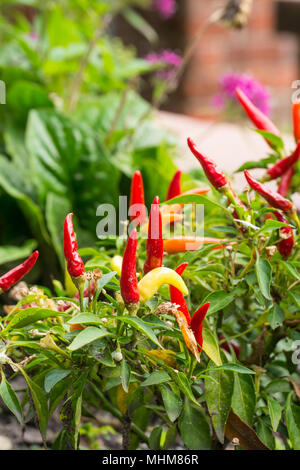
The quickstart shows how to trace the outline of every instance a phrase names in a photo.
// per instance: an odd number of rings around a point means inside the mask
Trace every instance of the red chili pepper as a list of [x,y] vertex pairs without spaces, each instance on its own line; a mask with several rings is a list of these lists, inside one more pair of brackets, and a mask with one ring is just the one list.
[[34,251],[30,256],[30,257],[21,264],[17,266],[2,276],[0,278],[0,293],[7,290],[21,280],[32,268],[35,264],[39,255],[39,251]]
[[[221,348],[229,353],[231,353],[231,350],[229,344],[231,345],[237,357],[238,358],[239,358],[240,352],[241,349],[239,344],[233,340],[230,340],[229,343],[226,341],[221,344]],[[220,336],[220,341],[224,340],[225,338],[222,336]]]
[[247,181],[251,188],[259,194],[273,207],[281,210],[285,212],[289,212],[293,207],[292,202],[286,199],[279,194],[273,192],[266,188],[259,182],[253,178],[247,170],[243,170]]
[[66,259],[67,265],[67,269],[71,277],[76,278],[81,277],[84,273],[84,264],[78,252],[78,247],[76,237],[74,230],[72,218],[74,213],[70,213],[65,217],[64,228],[64,254]]
[[300,139],[300,101],[295,102],[297,103],[293,103],[292,109],[293,119],[293,126],[294,136],[297,143]]
[[217,168],[216,164],[211,160],[199,152],[194,141],[190,138],[188,138],[187,141],[189,148],[200,163],[208,179],[213,186],[217,189],[219,189],[227,185],[227,180],[223,172]]
[[267,176],[268,180],[276,179],[277,178],[281,176],[295,164],[299,160],[300,156],[300,142],[299,142],[294,152],[288,157],[282,159],[277,162],[277,163],[267,170]]
[[[280,227],[279,232],[281,240],[278,244],[278,250],[282,257],[286,259],[291,255],[294,245],[294,240],[293,231],[292,227],[288,226],[290,227]],[[276,211],[274,211],[274,213],[278,221],[283,222],[281,223],[289,224],[289,222],[280,212]]]
[[190,326],[193,332],[198,345],[198,350],[201,351],[203,344],[203,322],[209,308],[210,304],[209,302],[208,302],[203,305],[196,311],[192,317],[191,321]]
[[169,200],[181,194],[181,185],[180,183],[182,171],[180,170],[178,170],[175,174],[169,186],[166,198],[166,200]]
[[163,248],[162,225],[162,219],[160,211],[159,202],[159,198],[160,197],[156,196],[153,201],[151,207],[148,228],[148,236],[146,248],[147,253],[146,260],[144,266],[144,272],[145,274],[153,269],[157,268],[162,266],[163,254]]
[[291,184],[295,171],[294,167],[291,167],[284,173],[282,177],[277,192],[282,195],[281,196],[285,197],[288,195],[290,188]]
[[125,250],[122,263],[122,269],[121,273],[120,282],[121,294],[125,304],[128,307],[136,305],[139,301],[140,296],[139,291],[137,286],[136,265],[137,238],[137,232],[135,228],[130,234],[128,240]]
[[131,219],[136,226],[141,225],[145,222],[146,218],[145,202],[144,195],[144,191],[142,173],[138,170],[134,172],[131,185],[130,201],[129,206],[129,214]]
[[[270,119],[261,111],[255,106],[242,90],[238,86],[235,91],[236,91],[236,95],[238,99],[244,108],[248,116],[258,129],[269,132],[279,137],[281,136],[280,132]],[[266,138],[266,142],[272,147],[274,146]]]
[[[191,319],[188,308],[183,295],[178,289],[170,285],[169,289],[170,291],[170,298],[171,302],[178,305],[178,310],[182,312],[184,314],[188,324],[190,324]],[[188,263],[182,263],[177,267],[175,271],[180,275],[181,275],[188,265]]]

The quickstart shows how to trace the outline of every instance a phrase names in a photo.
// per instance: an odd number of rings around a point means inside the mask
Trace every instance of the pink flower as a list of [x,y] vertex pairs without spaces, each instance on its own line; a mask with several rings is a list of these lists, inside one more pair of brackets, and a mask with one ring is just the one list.
[[160,15],[163,19],[167,19],[171,17],[175,12],[176,6],[176,1],[174,0],[154,0],[154,4],[153,5],[156,10],[160,13]]
[[158,79],[165,80],[169,80],[173,77],[176,70],[181,64],[182,60],[181,56],[169,50],[165,50],[160,53],[151,53],[146,56],[146,60],[151,63],[155,64],[162,65],[163,69],[158,71],[156,75]]
[[253,77],[247,74],[229,73],[222,76],[220,80],[220,92],[213,97],[213,105],[218,108],[226,108],[226,107],[237,103],[237,100],[235,92],[236,87],[240,87],[242,90],[248,97],[264,114],[269,115],[271,110],[270,103],[270,97],[269,93],[262,83],[261,83]]

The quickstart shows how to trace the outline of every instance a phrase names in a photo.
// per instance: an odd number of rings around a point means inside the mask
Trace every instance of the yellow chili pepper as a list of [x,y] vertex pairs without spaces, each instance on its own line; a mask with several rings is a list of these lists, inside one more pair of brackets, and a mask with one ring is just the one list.
[[138,288],[140,295],[140,301],[145,302],[152,298],[153,296],[163,284],[171,285],[175,287],[181,291],[184,295],[188,295],[188,289],[181,276],[173,270],[166,267],[160,267],[150,271],[140,280],[138,284]]
[[122,265],[123,258],[120,256],[117,255],[112,258],[110,263],[111,267],[114,271],[116,271],[119,276],[121,275]]

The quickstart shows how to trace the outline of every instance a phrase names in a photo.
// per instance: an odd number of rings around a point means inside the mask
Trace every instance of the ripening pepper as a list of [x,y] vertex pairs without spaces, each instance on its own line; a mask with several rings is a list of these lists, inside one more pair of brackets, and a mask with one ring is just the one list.
[[170,183],[167,193],[166,200],[169,200],[181,194],[181,186],[180,182],[182,171],[180,170],[178,170],[173,177]]
[[247,170],[244,170],[244,174],[248,183],[251,188],[259,194],[273,207],[281,210],[284,212],[290,212],[293,208],[292,202],[286,199],[279,194],[275,193],[270,190],[266,188],[259,182],[253,178]]
[[294,152],[289,156],[280,160],[270,168],[267,171],[267,173],[263,180],[266,181],[275,179],[285,175],[283,174],[296,164],[300,157],[300,142],[299,142]]
[[[284,227],[279,228],[279,233],[281,240],[278,244],[278,250],[282,257],[286,259],[291,255],[293,249],[294,243],[294,238],[293,231],[292,227],[288,226]],[[288,224],[289,224],[289,221],[279,212],[278,211],[274,211],[274,215],[276,216],[277,220],[283,223]]]
[[162,219],[160,211],[159,202],[159,198],[160,197],[156,196],[153,201],[151,207],[148,228],[148,237],[146,247],[146,259],[144,265],[144,273],[146,274],[153,269],[157,268],[162,266],[163,256],[163,248],[162,225]]
[[292,107],[293,121],[293,128],[294,136],[297,143],[300,139],[300,100],[295,103],[294,102]]
[[136,267],[137,236],[137,232],[135,228],[130,234],[128,239],[123,258],[122,264],[122,268],[120,280],[121,295],[125,304],[128,308],[132,308],[138,304],[140,296],[137,284]]
[[5,274],[0,277],[0,295],[4,291],[8,290],[10,288],[18,282],[32,269],[36,262],[39,255],[39,251],[34,251],[27,260],[26,260],[21,264],[17,266]]
[[[231,353],[230,345],[231,345],[235,353],[237,358],[239,358],[240,353],[241,349],[240,345],[236,342],[234,340],[230,340],[229,343],[226,341],[222,342],[220,346],[221,346],[222,349],[229,353]],[[222,336],[220,336],[220,341],[222,341],[226,339]]]
[[[171,302],[177,305],[178,305],[178,310],[182,312],[184,315],[186,319],[188,324],[190,324],[191,319],[188,308],[183,295],[181,291],[180,291],[176,288],[172,286],[169,287],[170,294],[170,298]],[[182,263],[177,267],[175,271],[180,275],[181,275],[188,265],[188,263]]]
[[291,183],[294,175],[295,171],[294,167],[291,167],[284,173],[279,184],[277,192],[282,196],[285,197],[287,196],[290,190]]
[[122,264],[123,258],[121,256],[117,255],[115,255],[111,260],[110,264],[112,269],[117,272],[117,273],[120,277],[122,269]]
[[171,285],[175,287],[181,291],[184,295],[188,295],[188,291],[187,287],[179,274],[175,271],[169,268],[165,267],[161,267],[153,269],[149,272],[139,281],[138,285],[138,289],[140,296],[140,301],[144,303],[152,298],[153,296],[163,284]]
[[71,277],[76,279],[84,275],[84,264],[78,252],[78,247],[76,237],[74,230],[72,219],[74,213],[70,213],[65,217],[64,228],[64,253],[67,264],[67,269]]
[[137,226],[141,225],[145,222],[146,218],[146,212],[144,196],[144,191],[143,180],[141,172],[138,170],[134,172],[131,185],[130,199],[129,208],[129,213],[131,221]]
[[[235,91],[236,91],[236,95],[250,119],[259,130],[266,131],[279,137],[281,136],[280,132],[270,119],[259,109],[255,106],[242,90],[238,86]],[[266,139],[265,139],[269,146],[273,147],[272,143]]]
[[[211,244],[226,243],[228,240],[214,238],[210,237],[204,237],[182,236],[176,236],[178,237],[173,237],[169,239],[164,239],[163,244],[164,251],[169,254],[174,254],[189,251],[195,251],[202,247],[203,244]],[[219,245],[212,249],[219,249],[223,248],[223,245]]]
[[223,172],[217,168],[216,164],[211,160],[207,157],[200,153],[194,142],[191,138],[187,138],[187,142],[190,149],[201,165],[208,179],[213,186],[218,190],[223,187],[227,186],[227,180]]

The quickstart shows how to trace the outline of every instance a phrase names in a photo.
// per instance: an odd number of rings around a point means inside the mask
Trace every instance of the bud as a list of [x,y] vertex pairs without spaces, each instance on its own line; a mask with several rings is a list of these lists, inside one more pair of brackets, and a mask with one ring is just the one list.
[[233,28],[240,29],[244,27],[247,23],[251,12],[253,1],[251,0],[228,0],[227,4],[224,8],[220,16],[220,21],[226,26]]
[[123,359],[123,355],[122,355],[121,351],[114,351],[112,354],[112,358],[117,362],[119,362]]

